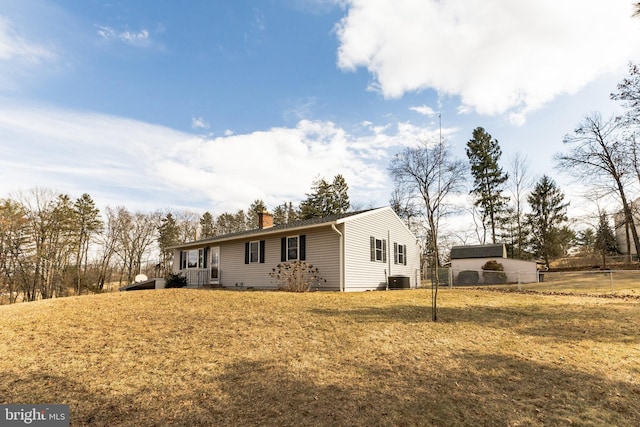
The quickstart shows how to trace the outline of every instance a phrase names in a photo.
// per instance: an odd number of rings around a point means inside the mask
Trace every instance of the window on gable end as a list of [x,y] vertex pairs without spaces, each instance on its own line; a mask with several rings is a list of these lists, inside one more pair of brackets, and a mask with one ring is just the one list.
[[371,255],[371,261],[380,262],[386,262],[387,258],[387,241],[383,239],[378,239],[374,237],[370,237]]
[[406,245],[399,244],[396,242],[394,242],[394,263],[397,264],[406,265],[407,260],[406,259]]

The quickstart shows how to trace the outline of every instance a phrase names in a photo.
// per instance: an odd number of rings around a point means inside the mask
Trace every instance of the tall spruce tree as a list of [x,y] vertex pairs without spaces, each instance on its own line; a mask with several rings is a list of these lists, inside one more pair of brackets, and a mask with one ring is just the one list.
[[215,236],[215,224],[213,216],[210,212],[206,211],[201,217],[199,222],[200,224],[200,238],[205,239],[210,238]]
[[350,203],[348,193],[348,186],[344,177],[340,173],[334,177],[332,184],[333,196],[333,201],[332,210],[336,213],[344,213],[348,211],[350,207]]
[[345,179],[342,175],[336,175],[331,184],[323,178],[314,181],[312,188],[313,192],[307,195],[307,199],[300,203],[300,215],[301,219],[307,219],[323,217],[348,212],[350,205],[348,194],[348,186]]
[[179,229],[177,222],[172,213],[167,213],[165,217],[161,219],[161,223],[158,229],[158,244],[160,251],[161,260],[160,261],[160,266],[164,274],[167,274],[171,272],[171,266],[173,258],[173,251],[167,248],[180,242]]
[[273,214],[274,225],[287,224],[296,221],[298,218],[298,214],[296,210],[293,206],[293,202],[284,202],[283,204],[279,205],[274,209]]
[[273,211],[273,217],[274,225],[279,225],[288,223],[287,218],[286,203],[282,204],[284,205],[278,205]]
[[569,204],[564,202],[564,195],[553,180],[545,174],[536,184],[533,190],[527,199],[530,206],[531,212],[526,215],[527,223],[530,229],[530,241],[531,249],[535,256],[543,259],[548,266],[551,259],[556,258],[564,254],[570,243],[574,238],[574,234],[566,224],[568,220],[566,211]]
[[492,243],[496,243],[497,231],[507,212],[508,204],[508,198],[501,195],[504,185],[508,178],[508,174],[504,173],[498,162],[502,153],[497,140],[492,138],[482,127],[477,127],[472,134],[472,139],[468,141],[466,152],[470,162],[472,175],[474,179],[473,187],[470,193],[475,196],[474,204],[479,208],[482,215],[484,230],[490,229]]
[[88,256],[91,239],[102,231],[104,225],[102,220],[99,215],[99,210],[89,194],[85,193],[76,200],[73,206],[73,217],[76,240],[75,256],[76,260],[76,281],[75,286],[76,290],[76,294],[80,294],[83,287],[88,285],[87,281],[87,274]]
[[602,257],[602,267],[606,267],[606,255],[613,255],[619,253],[617,244],[614,232],[610,225],[606,212],[601,212],[599,218],[599,223],[595,233],[595,241],[594,243],[595,249],[599,251]]
[[252,229],[258,227],[258,220],[259,214],[267,210],[267,207],[264,201],[260,199],[256,199],[249,207],[247,211],[247,216],[246,220],[247,224],[247,229]]

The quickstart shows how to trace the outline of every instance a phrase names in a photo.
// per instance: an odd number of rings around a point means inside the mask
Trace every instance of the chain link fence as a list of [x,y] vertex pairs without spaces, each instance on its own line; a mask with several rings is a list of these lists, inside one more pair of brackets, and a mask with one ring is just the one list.
[[[617,294],[640,295],[640,270],[590,270],[557,272],[541,271],[534,273],[528,271],[492,272],[481,270],[471,270],[455,271],[451,268],[443,267],[438,269],[438,284],[442,287],[458,288],[474,286],[483,286],[543,292],[563,292],[581,294]],[[430,286],[435,282],[436,274],[434,269],[425,270],[423,286]]]

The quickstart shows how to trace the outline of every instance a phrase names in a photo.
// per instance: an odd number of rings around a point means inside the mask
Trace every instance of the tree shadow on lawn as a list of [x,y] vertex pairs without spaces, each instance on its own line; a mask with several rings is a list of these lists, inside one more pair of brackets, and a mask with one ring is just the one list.
[[133,395],[123,395],[111,393],[108,386],[103,383],[104,378],[97,378],[90,384],[79,382],[67,377],[46,373],[33,372],[29,374],[25,373],[3,374],[0,383],[0,403],[5,404],[13,403],[24,404],[69,404],[70,426],[92,426],[167,425],[168,418],[162,419],[163,409],[160,400],[149,406],[149,402],[143,402],[144,393],[137,393]]
[[11,374],[3,376],[0,386],[1,403],[62,403],[70,405],[71,425],[112,426],[212,426],[273,426],[319,425],[323,426],[478,425],[561,425],[576,424],[632,426],[640,425],[640,408],[636,405],[640,392],[638,384],[611,381],[561,366],[552,366],[514,357],[489,355],[470,352],[460,356],[460,363],[450,367],[440,364],[436,367],[428,360],[416,362],[400,355],[395,364],[358,362],[353,360],[336,360],[335,368],[324,372],[289,368],[293,360],[239,361],[228,366],[218,375],[206,374],[194,381],[193,387],[162,393],[141,387],[128,393],[112,393],[100,377],[91,384],[82,384],[67,378],[48,374]]
[[[566,341],[590,339],[605,343],[616,343],[635,344],[640,343],[640,338],[636,326],[640,321],[640,304],[632,303],[612,303],[590,306],[575,304],[561,304],[545,305],[541,303],[536,305],[518,306],[501,306],[495,307],[480,305],[462,308],[442,307],[437,308],[438,320],[434,325],[439,323],[446,324],[469,323],[494,328],[508,328],[519,334],[537,336]],[[404,305],[390,307],[380,308],[375,307],[349,310],[311,309],[312,313],[323,316],[342,317],[345,322],[356,322],[418,324],[431,321],[432,307]]]

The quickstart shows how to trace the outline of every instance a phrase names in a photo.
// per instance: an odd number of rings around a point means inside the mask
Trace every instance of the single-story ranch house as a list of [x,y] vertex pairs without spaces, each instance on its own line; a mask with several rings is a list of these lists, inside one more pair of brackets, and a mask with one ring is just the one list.
[[420,283],[420,250],[417,239],[390,207],[384,207],[273,226],[273,216],[265,212],[259,215],[257,229],[224,235],[174,246],[173,272],[186,276],[189,287],[218,287],[238,289],[276,289],[277,285],[269,274],[280,264],[295,261],[305,261],[319,270],[319,274],[326,280],[318,289],[341,291],[366,291],[386,288],[390,275],[394,279],[401,277],[412,289]]

